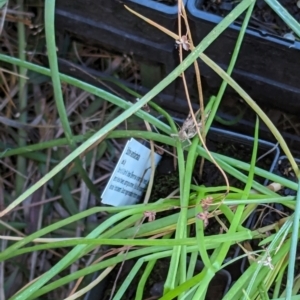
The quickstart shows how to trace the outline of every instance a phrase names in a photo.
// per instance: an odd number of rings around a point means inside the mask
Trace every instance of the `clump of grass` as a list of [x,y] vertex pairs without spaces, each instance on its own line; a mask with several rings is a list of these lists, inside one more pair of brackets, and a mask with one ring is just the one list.
[[[289,300],[298,290],[297,286],[293,289],[295,254],[298,236],[300,206],[298,196],[282,196],[254,180],[254,174],[297,190],[298,184],[256,167],[259,121],[256,122],[251,163],[243,163],[233,158],[207,151],[205,136],[217,111],[227,84],[232,86],[270,129],[286,154],[297,177],[299,173],[297,165],[281,135],[266,115],[230,76],[253,8],[254,0],[244,0],[197,46],[191,45],[191,53],[175,70],[144,96],[125,88],[126,92],[139,98],[138,102],[131,104],[120,97],[75,78],[58,73],[54,26],[54,1],[46,0],[44,9],[45,19],[45,29],[49,69],[28,61],[23,57],[25,44],[19,43],[19,58],[0,53],[0,60],[20,68],[22,78],[19,82],[19,89],[24,86],[24,77],[34,78],[32,74],[42,74],[43,84],[28,85],[27,93],[19,95],[18,107],[31,106],[18,122],[12,122],[11,113],[6,120],[9,124],[7,135],[1,145],[1,159],[4,175],[0,183],[4,188],[1,214],[3,232],[0,257],[2,273],[0,277],[2,286],[10,287],[12,282],[16,283],[14,290],[2,290],[2,296],[9,296],[13,299],[35,299],[45,296],[70,299],[79,298],[100,282],[120,263],[135,258],[136,262],[126,278],[117,289],[112,288],[111,299],[121,299],[142,266],[146,266],[138,282],[135,299],[143,299],[145,284],[156,264],[168,257],[170,262],[161,299],[172,299],[178,297],[189,299],[204,299],[210,282],[217,272],[234,261],[225,263],[232,246],[238,244],[252,263],[225,295],[224,299],[253,299],[270,295],[275,299],[284,294]],[[122,147],[116,139],[141,138],[175,148],[179,173],[179,190],[168,197],[149,203],[116,208],[99,206],[99,191],[116,161]],[[182,141],[173,136],[180,136],[171,115],[150,101],[199,57],[224,79],[218,95],[211,98],[205,109],[210,114],[205,125],[202,111],[202,130],[191,139],[189,147],[183,149]],[[244,10],[248,11],[228,72],[222,70],[202,53]],[[243,190],[228,185],[213,187],[192,185],[192,177],[197,157],[212,161],[224,175],[229,174],[245,184]],[[273,224],[253,230],[246,228],[243,224],[259,204],[280,203],[295,211],[294,215],[284,218]],[[121,130],[116,128],[134,114],[157,128],[159,133],[145,130]],[[204,230],[213,218],[219,223],[221,230],[208,236]],[[167,124],[142,109],[148,102],[154,111],[165,116]],[[14,191],[10,181],[15,181],[18,175],[20,194],[12,195],[5,191]],[[250,240],[258,240],[258,250],[253,250],[243,243]],[[199,274],[193,275],[198,258],[203,262],[204,268]],[[289,261],[286,290],[279,289]],[[92,282],[86,283],[85,276],[101,271]],[[5,102],[10,104],[7,109],[13,108],[12,96],[6,94]],[[181,48],[186,41],[173,33]],[[19,36],[24,35],[23,25],[18,28]],[[179,0],[184,22],[188,21]],[[202,107],[201,88],[199,84],[199,100]],[[21,273],[18,268],[31,271]],[[22,213],[13,213],[20,208]],[[12,82],[16,83],[15,77],[11,77]]]

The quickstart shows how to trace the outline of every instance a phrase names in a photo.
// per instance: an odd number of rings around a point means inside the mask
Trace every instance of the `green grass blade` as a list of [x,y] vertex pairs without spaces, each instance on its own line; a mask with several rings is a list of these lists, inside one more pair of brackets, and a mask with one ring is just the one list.
[[247,103],[257,114],[264,122],[270,130],[279,143],[282,149],[289,160],[296,175],[298,175],[299,169],[290,150],[282,136],[276,127],[266,114],[262,110],[244,90],[237,84],[235,80],[231,78],[228,74],[209,58],[205,55],[200,53],[200,58],[228,83]]
[[[64,130],[64,133],[73,152],[76,148],[76,145],[73,139],[72,132],[65,106],[62,93],[62,89],[59,75],[56,44],[55,37],[54,19],[55,15],[55,0],[46,0],[45,3],[45,15],[44,13],[47,51],[51,74],[52,84],[53,82],[54,97],[56,105],[62,126]],[[82,161],[78,157],[74,160],[75,162],[75,166],[85,183],[91,192],[95,195],[97,199],[100,199],[99,191],[90,179],[86,171],[83,167]]]
[[244,192],[242,196],[242,200],[247,199],[249,196],[251,190],[255,172],[254,171],[257,157],[258,145],[259,124],[259,119],[260,118],[256,117],[255,131],[254,136],[254,141],[252,154],[251,159],[249,172],[248,176],[248,180],[245,187]]
[[299,23],[277,0],[264,0],[284,22],[285,23],[300,37],[300,25]]
[[[252,14],[255,3],[254,1],[249,7],[247,10],[246,15],[242,24],[235,47],[233,51],[229,65],[227,70],[227,74],[230,76],[231,75],[238,57],[239,52],[242,44],[247,27]],[[214,102],[211,112],[206,123],[206,130],[208,131],[214,119],[218,120],[216,117],[216,113],[227,86],[227,81],[223,80],[217,95]],[[236,119],[235,122],[237,121]]]
[[299,229],[300,209],[300,180],[298,175],[298,187],[296,205],[295,211],[293,217],[293,224],[291,248],[290,251],[288,269],[287,280],[286,295],[286,299],[290,299],[292,295],[293,289],[294,278],[295,266],[297,254],[297,249],[299,237],[298,238],[299,233]]

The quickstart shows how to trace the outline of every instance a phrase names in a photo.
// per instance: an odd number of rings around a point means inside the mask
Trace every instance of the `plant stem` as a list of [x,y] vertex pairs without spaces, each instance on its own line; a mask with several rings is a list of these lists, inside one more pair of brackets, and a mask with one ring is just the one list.
[[286,298],[287,300],[291,299],[292,294],[293,290],[294,277],[295,267],[295,263],[297,255],[297,249],[299,237],[298,238],[299,230],[300,208],[300,179],[298,179],[298,186],[297,195],[296,206],[293,218],[293,222],[292,237],[290,252],[289,256],[288,273],[287,277]]

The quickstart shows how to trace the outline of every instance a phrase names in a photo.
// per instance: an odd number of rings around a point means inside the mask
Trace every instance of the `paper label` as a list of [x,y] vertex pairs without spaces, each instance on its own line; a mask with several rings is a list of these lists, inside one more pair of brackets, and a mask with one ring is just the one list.
[[[117,164],[101,196],[103,205],[104,204],[115,206],[119,206],[130,205],[138,202],[142,196],[149,181],[151,173],[151,150],[139,142],[132,138],[127,143]],[[156,167],[162,157],[154,152],[154,162]]]

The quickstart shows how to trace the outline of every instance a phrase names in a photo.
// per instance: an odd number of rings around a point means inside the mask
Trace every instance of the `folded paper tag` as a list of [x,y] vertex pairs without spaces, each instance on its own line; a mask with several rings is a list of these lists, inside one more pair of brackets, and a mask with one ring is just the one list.
[[[138,202],[143,194],[144,191],[147,186],[151,173],[151,150],[139,142],[132,138],[127,143],[117,164],[101,196],[103,205],[104,204],[115,206],[119,206],[130,205]],[[156,167],[162,157],[154,152],[154,162]]]

